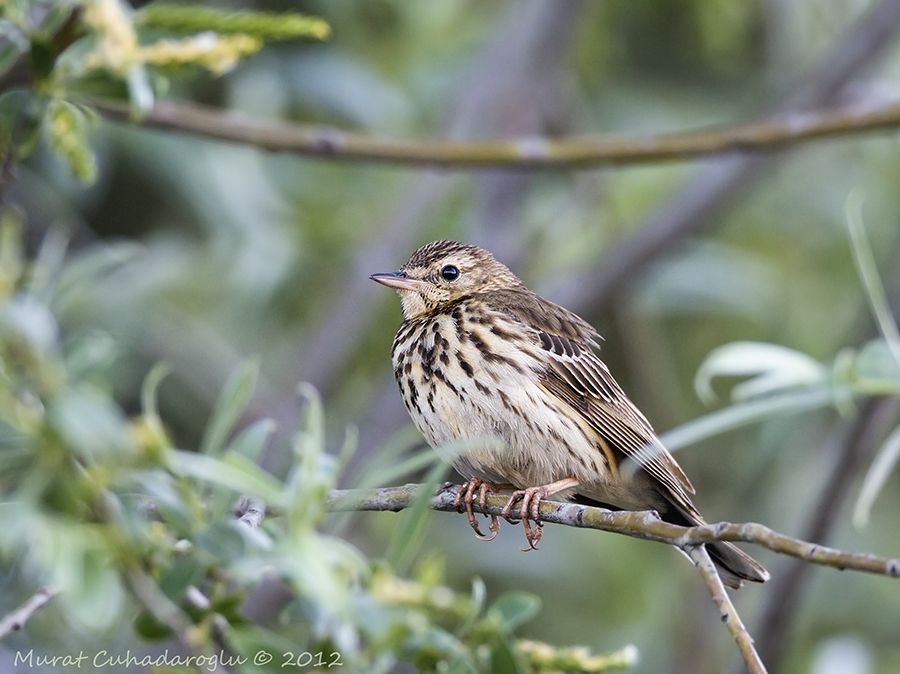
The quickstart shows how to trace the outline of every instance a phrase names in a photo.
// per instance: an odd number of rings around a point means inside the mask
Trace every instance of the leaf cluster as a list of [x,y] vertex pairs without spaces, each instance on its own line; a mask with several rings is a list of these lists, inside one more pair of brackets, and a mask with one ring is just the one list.
[[[144,381],[139,411],[124,410],[108,384],[119,346],[112,336],[94,332],[64,334],[57,317],[77,306],[78,286],[109,283],[128,258],[128,249],[100,249],[64,262],[66,242],[59,233],[47,237],[34,260],[26,259],[21,244],[21,218],[6,210],[0,229],[0,450],[0,555],[28,584],[52,586],[60,594],[48,610],[71,627],[96,632],[110,631],[129,619],[138,638],[150,642],[175,639],[199,658],[218,651],[246,662],[242,671],[283,671],[284,653],[321,653],[324,664],[338,658],[346,671],[390,672],[402,661],[424,672],[597,672],[630,666],[636,658],[633,648],[608,656],[520,640],[515,631],[539,612],[538,598],[514,590],[489,601],[484,583],[474,579],[469,595],[455,592],[443,584],[442,559],[429,555],[407,574],[427,509],[412,509],[382,560],[372,559],[325,527],[325,501],[353,447],[352,433],[342,449],[327,451],[322,407],[313,389],[301,388],[305,416],[292,442],[293,462],[283,480],[258,466],[274,426],[269,418],[248,422],[245,417],[259,368],[252,360],[236,370],[223,387],[197,451],[181,448],[173,441],[158,410],[157,392],[165,383],[165,367],[153,368]],[[256,590],[268,583],[285,588],[289,600],[265,626],[245,617]],[[233,512],[234,504],[250,500],[267,513],[260,526],[249,526]],[[271,663],[250,665],[261,650],[274,655]]]
[[93,118],[90,109],[78,102],[93,94],[128,98],[135,115],[147,111],[161,93],[169,90],[171,79],[202,70],[218,76],[233,69],[241,60],[261,49],[266,42],[305,39],[327,39],[331,29],[324,20],[298,13],[238,12],[206,7],[155,3],[135,12],[122,0],[11,0],[0,6],[0,80],[7,91],[0,96],[0,150],[20,160],[30,153],[41,136],[79,181],[89,184],[96,179],[96,161],[88,143],[88,130]]

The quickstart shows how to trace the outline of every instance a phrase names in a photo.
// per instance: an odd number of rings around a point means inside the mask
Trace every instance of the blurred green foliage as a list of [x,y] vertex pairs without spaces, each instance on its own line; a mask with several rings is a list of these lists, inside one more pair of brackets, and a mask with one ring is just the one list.
[[136,13],[122,0],[11,0],[4,5],[0,23],[0,76],[17,66],[28,73],[29,87],[3,93],[0,102],[3,156],[11,152],[24,159],[33,147],[33,135],[40,129],[50,145],[79,181],[90,184],[96,177],[94,159],[87,142],[85,113],[69,101],[89,94],[126,88],[135,114],[150,109],[156,96],[170,87],[164,73],[198,67],[220,75],[233,69],[241,58],[259,51],[264,42],[306,38],[327,39],[330,28],[324,20],[295,13],[276,14],[248,11],[238,12],[204,7],[156,4]]
[[[80,630],[103,632],[131,618],[136,635],[147,641],[175,638],[196,658],[218,657],[247,665],[239,671],[279,671],[336,665],[354,672],[388,672],[404,661],[424,672],[602,672],[629,666],[636,659],[632,649],[608,656],[593,656],[587,649],[557,649],[529,641],[520,647],[513,630],[539,613],[539,598],[526,592],[507,592],[488,604],[484,584],[476,578],[470,595],[456,593],[445,585],[441,558],[425,556],[412,578],[401,578],[385,563],[371,561],[343,539],[321,532],[326,499],[349,452],[326,453],[321,404],[307,388],[306,417],[294,441],[294,465],[282,482],[256,464],[271,431],[270,420],[260,420],[235,434],[236,425],[253,392],[258,365],[246,363],[227,382],[210,416],[199,452],[175,449],[157,412],[156,396],[165,372],[153,369],[144,384],[142,412],[130,416],[113,398],[107,380],[113,352],[107,335],[91,334],[62,338],[54,311],[65,313],[70,284],[101,284],[116,266],[115,256],[101,250],[63,264],[58,234],[45,240],[35,261],[23,258],[18,215],[7,210],[0,228],[3,292],[0,296],[0,487],[2,491],[0,552],[25,583],[48,585],[60,593],[54,605],[66,622]],[[276,583],[291,594],[289,602],[271,616],[266,627],[250,623],[241,612],[250,592],[262,583]],[[228,512],[241,494],[276,512],[258,528],[246,525]],[[420,526],[427,509],[411,510],[407,532]],[[274,656],[267,667],[258,660],[262,651]],[[406,548],[422,536],[401,536]]]
[[[602,654],[635,643],[645,671],[721,672],[735,659],[732,647],[688,566],[663,546],[553,527],[538,553],[519,555],[519,533],[508,526],[490,547],[474,542],[463,519],[421,510],[400,515],[324,516],[321,497],[330,486],[377,485],[437,474],[430,453],[420,453],[389,375],[389,344],[400,318],[395,298],[368,284],[367,274],[400,266],[414,246],[436,237],[468,239],[491,248],[532,286],[560,302],[679,189],[693,167],[678,164],[581,172],[449,174],[265,155],[248,149],[105,123],[85,103],[95,96],[127,100],[137,116],[162,97],[194,100],[257,118],[334,125],[377,135],[466,137],[604,132],[645,133],[755,118],[793,77],[807,71],[869,5],[851,0],[516,2],[315,2],[151,3],[132,11],[118,0],[9,0],[0,8],[0,145],[7,162],[0,261],[0,485],[3,491],[1,614],[50,581],[65,591],[4,648],[30,644],[51,652],[91,647],[123,650],[152,638],[172,639],[172,615],[192,647],[213,645],[224,618],[234,651],[340,649],[352,666],[390,671],[396,664],[501,671],[592,671],[588,652],[539,645],[585,643]],[[888,303],[896,306],[900,160],[894,135],[825,141],[800,148],[766,170],[705,233],[685,239],[641,270],[639,283],[613,300],[578,309],[604,333],[603,358],[673,448],[698,489],[698,504],[709,519],[758,520],[789,533],[802,533],[840,447],[827,439],[852,419],[861,396],[896,394],[897,372],[883,311],[865,278],[883,279]],[[848,662],[865,674],[900,672],[896,630],[900,608],[890,581],[817,569],[789,635],[783,671],[823,674],[829,662]],[[832,545],[896,556],[897,435],[879,453],[868,478],[855,476],[836,517]],[[263,628],[243,621],[240,604],[263,575],[279,579],[298,597]],[[852,89],[862,100],[894,94],[900,59],[892,52]],[[283,512],[251,530],[228,514],[238,493],[258,496]],[[863,190],[870,260],[847,241],[848,193]],[[735,599],[751,630],[769,596],[766,587],[745,590]],[[326,415],[307,391],[300,406],[296,383],[307,380],[322,393]],[[339,451],[350,423],[360,426],[354,453]],[[733,404],[709,411],[730,383]],[[787,569],[765,552],[762,559],[778,578]]]

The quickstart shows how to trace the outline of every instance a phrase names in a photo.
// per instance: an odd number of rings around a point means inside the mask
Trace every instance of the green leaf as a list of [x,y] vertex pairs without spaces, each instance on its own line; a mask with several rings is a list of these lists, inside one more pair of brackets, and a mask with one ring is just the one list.
[[18,61],[21,56],[28,52],[30,46],[28,39],[16,25],[8,20],[0,19],[0,75],[7,73]]
[[446,670],[447,674],[479,674],[479,671],[468,655],[458,655],[450,661]]
[[871,341],[864,345],[855,358],[847,383],[852,386],[860,388],[864,393],[895,393],[900,391],[900,364],[896,361],[888,343],[882,339]]
[[857,271],[866,293],[872,313],[895,361],[900,365],[900,334],[878,272],[871,246],[865,232],[862,216],[863,197],[859,190],[852,190],[846,199],[845,209],[848,228]]
[[294,12],[277,14],[264,12],[224,10],[210,7],[154,3],[138,12],[136,19],[140,25],[171,31],[191,34],[200,32],[211,31],[222,35],[233,34],[251,35],[266,41],[287,40],[301,38],[326,39],[330,33],[330,27],[324,20]]
[[539,598],[533,594],[521,591],[511,591],[503,594],[490,606],[489,613],[494,618],[498,619],[503,630],[509,632],[536,616],[540,609],[541,602]]
[[65,443],[74,450],[84,459],[91,462],[121,458],[134,450],[128,431],[128,424],[123,412],[110,398],[89,387],[80,387],[65,391],[58,399],[54,400],[50,410],[50,418],[54,428]]
[[159,386],[165,378],[171,371],[171,367],[166,363],[161,362],[153,366],[146,376],[141,387],[141,399],[142,411],[146,417],[159,421],[160,418],[157,401],[157,394]]
[[[231,455],[235,456],[234,461],[258,464],[260,457],[268,439],[275,427],[275,421],[265,418],[256,421],[245,429],[236,437],[225,451],[226,461]],[[234,494],[226,491],[222,491],[211,498],[209,508],[210,516],[214,519],[220,519],[233,507]]]
[[147,471],[136,471],[129,473],[127,484],[138,493],[147,497],[152,503],[161,519],[168,524],[175,535],[187,537],[193,530],[195,518],[190,506],[185,502],[177,490],[172,476],[161,470],[156,469]]
[[198,534],[196,540],[196,546],[209,555],[220,565],[226,568],[246,555],[248,547],[247,541],[239,527],[244,526],[232,521],[217,522]]
[[429,468],[434,464],[441,461],[441,457],[430,447],[414,453],[396,464],[372,472],[361,482],[360,487],[391,484],[410,475],[417,474],[424,469]]
[[44,132],[50,146],[54,151],[69,167],[73,175],[80,181],[86,184],[92,184],[96,178],[97,171],[96,160],[87,140],[87,119],[82,109],[68,102],[60,99],[51,99],[44,120]]
[[882,490],[892,472],[900,459],[900,427],[898,427],[888,437],[867,472],[853,511],[853,522],[855,526],[861,528],[867,525],[874,502]]
[[71,310],[77,311],[80,307],[78,300],[87,292],[93,289],[108,275],[122,268],[122,266],[132,261],[143,251],[143,247],[130,242],[119,242],[115,244],[104,244],[90,249],[73,257],[62,270],[53,299],[52,306],[56,313],[61,314]]
[[[63,572],[67,577],[67,581],[59,584],[61,588],[60,599],[71,619],[76,621],[86,629],[100,630],[109,628],[119,613],[124,602],[125,595],[116,569],[111,565],[108,552],[98,540],[93,539],[81,551],[74,545],[68,548],[77,558],[68,560],[67,567]],[[73,529],[66,537],[69,543],[80,534]]]
[[530,674],[531,670],[524,658],[513,647],[504,635],[500,635],[496,639],[493,647],[491,651],[490,670],[491,674]]
[[196,583],[203,576],[203,567],[194,556],[181,556],[174,559],[160,576],[158,584],[164,594],[174,601],[178,600],[188,587]]
[[471,608],[468,616],[465,617],[457,630],[457,635],[464,635],[468,633],[475,624],[485,604],[487,593],[487,589],[483,580],[476,576],[472,581],[471,599],[470,604]]
[[254,422],[241,431],[230,444],[226,450],[226,454],[238,454],[255,463],[258,462],[269,438],[276,428],[276,423],[271,418],[263,418]]
[[29,90],[21,89],[14,89],[0,94],[0,148],[14,147],[15,158],[22,159],[28,157],[37,145],[48,102],[46,97],[38,95]]
[[410,644],[415,651],[428,653],[429,652],[440,654],[446,657],[463,657],[471,664],[465,645],[449,633],[437,627],[429,626],[418,632],[410,638]]
[[46,3],[33,15],[40,20],[30,26],[29,34],[32,38],[45,41],[49,40],[60,30],[79,4],[78,0],[56,0]]
[[712,379],[721,376],[751,376],[750,380],[733,388],[732,397],[736,400],[743,400],[785,389],[819,383],[825,379],[826,368],[816,360],[801,352],[778,345],[758,342],[736,342],[719,347],[712,351],[699,368],[693,383],[700,398],[709,405],[716,399],[711,386]]
[[401,574],[408,570],[410,564],[424,541],[424,531],[431,514],[430,502],[438,484],[442,480],[448,469],[447,465],[439,463],[430,470],[415,497],[411,506],[401,513],[402,522],[393,531],[386,555],[391,568]]
[[234,428],[250,399],[255,388],[259,370],[258,362],[254,359],[244,363],[230,376],[224,387],[214,408],[200,447],[200,452],[205,455],[214,456],[221,454],[228,436]]
[[133,625],[136,634],[147,641],[161,641],[168,638],[172,635],[171,629],[159,621],[148,612],[142,610],[135,618]]
[[[235,654],[247,658],[248,662],[254,664],[245,671],[254,674],[261,672],[271,673],[296,672],[297,670],[283,667],[284,658],[283,654],[287,652],[296,653],[304,649],[295,641],[285,637],[278,633],[256,625],[239,625],[228,631],[228,643],[233,649]],[[335,667],[332,671],[341,672],[341,667]],[[268,654],[273,657],[266,663]]]
[[37,257],[32,265],[25,289],[28,294],[45,303],[49,303],[54,286],[54,282],[63,268],[70,238],[69,232],[63,227],[57,226],[50,229],[42,240]]
[[700,441],[749,424],[788,414],[793,414],[829,406],[835,401],[835,393],[830,386],[824,384],[807,390],[777,394],[732,405],[692,420],[660,435],[660,441],[672,452]]
[[71,380],[83,379],[103,373],[109,372],[120,352],[120,346],[112,336],[104,332],[95,330],[78,337],[74,343],[68,346],[65,356],[65,365],[68,375]]
[[168,454],[171,469],[178,475],[195,479],[208,484],[220,486],[238,493],[255,496],[268,504],[283,507],[282,485],[271,475],[243,456],[236,454],[231,454],[222,459],[217,459],[206,455],[180,450],[174,450]]

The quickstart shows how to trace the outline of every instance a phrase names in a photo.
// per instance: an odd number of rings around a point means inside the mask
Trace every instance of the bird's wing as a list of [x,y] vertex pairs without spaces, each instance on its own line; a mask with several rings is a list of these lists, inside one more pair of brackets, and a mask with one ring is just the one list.
[[527,331],[533,335],[534,342],[549,363],[541,374],[543,385],[552,393],[572,407],[603,438],[615,449],[648,473],[667,489],[677,504],[695,513],[687,495],[696,491],[681,468],[659,440],[649,422],[628,398],[602,361],[593,351],[599,335],[591,325],[572,312],[529,291],[509,290],[495,292],[483,297],[486,303],[501,314],[518,320]]
[[549,358],[549,366],[542,375],[542,382],[549,391],[570,405],[609,443],[666,487],[676,498],[687,492],[693,494],[694,488],[685,474],[672,456],[662,445],[649,422],[627,397],[606,366],[589,346],[580,345],[577,341],[539,329],[537,334],[541,347]]

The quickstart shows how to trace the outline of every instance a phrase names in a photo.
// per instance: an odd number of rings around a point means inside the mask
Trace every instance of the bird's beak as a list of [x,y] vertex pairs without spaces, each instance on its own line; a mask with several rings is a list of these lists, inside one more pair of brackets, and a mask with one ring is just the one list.
[[405,272],[401,271],[389,272],[377,273],[370,275],[370,279],[388,287],[400,290],[416,290],[427,282],[417,279],[409,278]]

